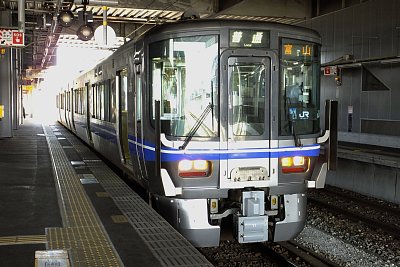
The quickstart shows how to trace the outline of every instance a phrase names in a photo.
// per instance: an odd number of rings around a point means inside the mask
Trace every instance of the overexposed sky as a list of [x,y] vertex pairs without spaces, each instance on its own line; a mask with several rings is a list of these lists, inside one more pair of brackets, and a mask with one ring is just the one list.
[[32,117],[38,121],[45,123],[51,123],[57,120],[58,114],[56,108],[56,95],[63,89],[68,87],[76,77],[92,68],[103,59],[112,54],[112,51],[103,49],[85,48],[60,46],[57,50],[57,65],[49,68],[43,74],[44,79],[32,93],[32,97],[28,99],[30,103],[24,103],[27,111],[33,115]]

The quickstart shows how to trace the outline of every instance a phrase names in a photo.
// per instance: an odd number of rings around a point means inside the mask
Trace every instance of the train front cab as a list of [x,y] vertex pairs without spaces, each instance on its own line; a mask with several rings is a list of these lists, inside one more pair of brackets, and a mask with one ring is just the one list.
[[[319,119],[319,38],[309,33],[303,38],[299,32],[297,37],[306,40],[300,41],[291,34],[279,32],[264,30],[229,30],[221,32],[220,39],[213,33],[208,35],[206,30],[191,37],[187,32],[182,36],[158,38],[157,42],[149,43],[149,84],[153,86],[149,91],[150,111],[154,129],[159,132],[159,145],[155,144],[153,158],[156,170],[160,168],[158,182],[150,176],[150,191],[154,193],[157,209],[175,227],[196,246],[215,246],[219,245],[221,221],[233,217],[234,234],[240,243],[287,240],[293,238],[303,229],[306,218],[306,197],[307,187],[323,187],[327,169],[326,161],[320,153],[321,143],[328,139],[329,131],[321,138]],[[296,96],[289,96],[289,88],[292,84],[301,87]],[[160,115],[156,116],[157,107],[152,103],[159,103]],[[235,38],[240,41],[234,45]]]

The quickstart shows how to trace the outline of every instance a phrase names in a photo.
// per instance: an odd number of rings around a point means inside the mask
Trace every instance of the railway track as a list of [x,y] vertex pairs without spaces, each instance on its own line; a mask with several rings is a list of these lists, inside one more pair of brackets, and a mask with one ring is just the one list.
[[208,259],[214,266],[274,266],[278,267],[282,266],[295,267],[339,267],[339,265],[301,245],[293,241],[273,243],[271,243],[238,244],[235,240],[231,242],[221,242],[220,246],[216,248],[203,248],[199,249]]
[[287,241],[275,243],[271,245],[266,245],[271,249],[275,251],[280,255],[284,257],[289,265],[285,266],[300,266],[323,267],[341,267],[337,264],[325,257],[308,248],[301,245],[294,241]]
[[381,200],[375,199],[376,198],[366,196],[353,192],[346,191],[342,189],[329,186],[328,185],[325,189],[324,187],[323,193],[325,193],[331,196],[337,197],[338,196],[344,199],[346,199],[354,202],[361,203],[366,206],[371,207],[380,211],[381,212],[385,212],[396,215],[396,216],[400,217],[400,205],[395,205],[397,204],[390,203],[390,207],[388,204]]
[[391,235],[400,240],[400,212],[396,209],[379,204],[378,201],[372,202],[369,200],[336,191],[329,190],[325,190],[322,192],[318,192],[318,194],[310,194],[308,198],[309,202],[322,208],[327,210],[333,214],[343,216],[355,222],[361,222],[365,225],[373,229],[379,230]]

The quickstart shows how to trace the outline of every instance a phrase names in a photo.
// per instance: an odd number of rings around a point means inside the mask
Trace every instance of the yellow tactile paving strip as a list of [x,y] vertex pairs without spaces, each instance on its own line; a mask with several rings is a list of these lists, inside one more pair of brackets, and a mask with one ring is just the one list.
[[63,228],[47,228],[46,233],[48,245],[46,249],[64,249],[68,250],[72,266],[123,266],[121,261],[113,246],[80,182],[80,178],[73,168],[57,138],[60,134],[54,131],[48,126],[43,126],[48,143],[56,180],[56,184],[63,221]]
[[65,134],[65,136],[79,154],[83,155],[84,161],[93,174],[123,214],[124,218],[118,216],[111,219],[115,221],[121,219],[121,223],[127,220],[135,229],[144,242],[150,249],[155,257],[158,258],[162,266],[213,266],[199,252],[156,212],[138,195],[113,172],[113,171],[100,161],[93,160],[95,157],[91,151],[85,146],[78,142],[69,134]]

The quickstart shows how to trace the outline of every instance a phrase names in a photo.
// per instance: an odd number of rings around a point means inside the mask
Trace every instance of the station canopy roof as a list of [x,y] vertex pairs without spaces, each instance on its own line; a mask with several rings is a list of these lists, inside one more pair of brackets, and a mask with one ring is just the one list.
[[[308,0],[295,0],[283,1],[285,5],[273,0],[143,0],[85,0],[81,1],[67,0],[24,0],[25,4],[25,46],[23,50],[23,71],[29,76],[56,64],[56,49],[61,46],[82,47],[90,47],[98,49],[115,49],[128,39],[132,38],[156,24],[179,20],[183,16],[195,14],[201,18],[240,19],[266,21],[271,21],[289,24],[294,24],[304,21],[309,9]],[[107,24],[112,28],[116,35],[116,41],[111,45],[105,45],[94,40],[83,41],[78,38],[77,32],[85,21],[90,21],[94,29],[103,25],[105,9],[106,13]],[[18,25],[18,0],[0,0],[0,11],[11,10],[13,19],[13,25]],[[73,19],[66,28],[61,25],[58,18],[62,11],[72,12]],[[261,5],[268,7],[259,9]]]

